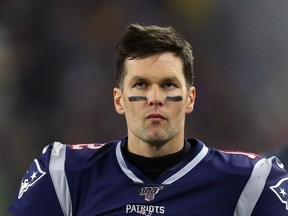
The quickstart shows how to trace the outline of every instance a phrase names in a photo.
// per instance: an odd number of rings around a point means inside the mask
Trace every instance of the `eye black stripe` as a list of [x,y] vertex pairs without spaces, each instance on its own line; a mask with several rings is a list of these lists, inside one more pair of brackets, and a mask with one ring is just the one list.
[[166,98],[166,102],[167,101],[177,102],[183,100],[182,96],[167,96]]
[[132,96],[128,97],[128,99],[130,102],[139,101],[147,101],[147,97],[141,96]]
[[[131,102],[140,101],[146,101],[148,100],[147,97],[143,96],[131,96],[129,98],[128,96],[128,100]],[[167,96],[166,99],[166,101],[177,102],[183,100],[182,96]]]

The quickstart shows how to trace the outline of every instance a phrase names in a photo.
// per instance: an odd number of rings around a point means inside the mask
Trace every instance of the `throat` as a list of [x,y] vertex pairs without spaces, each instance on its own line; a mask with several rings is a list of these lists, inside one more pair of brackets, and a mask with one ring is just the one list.
[[159,157],[151,158],[146,157],[129,152],[127,148],[125,148],[125,153],[126,155],[128,160],[138,168],[141,172],[152,180],[156,180],[157,179],[165,172],[169,169],[173,167],[185,158],[192,151],[192,147],[191,144],[186,141],[184,143],[184,147],[179,151],[175,153]]

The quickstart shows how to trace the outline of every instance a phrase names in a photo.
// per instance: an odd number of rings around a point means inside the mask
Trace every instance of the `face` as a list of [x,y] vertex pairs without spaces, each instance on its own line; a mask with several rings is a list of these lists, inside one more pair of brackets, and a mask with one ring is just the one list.
[[157,54],[147,57],[130,60],[126,60],[125,65],[126,75],[124,78],[122,88],[114,88],[114,102],[116,110],[119,114],[124,114],[126,118],[128,130],[128,137],[140,141],[157,145],[163,144],[174,138],[179,137],[183,143],[184,135],[184,129],[185,115],[193,110],[194,101],[196,96],[194,87],[187,87],[183,72],[183,65],[181,59],[168,51],[167,53]]

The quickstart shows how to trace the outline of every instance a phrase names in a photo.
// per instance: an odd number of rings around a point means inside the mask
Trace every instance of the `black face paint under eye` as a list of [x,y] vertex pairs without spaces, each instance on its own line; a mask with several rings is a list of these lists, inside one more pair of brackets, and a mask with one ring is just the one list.
[[131,102],[140,101],[147,101],[148,100],[147,97],[141,96],[131,96],[129,98],[128,96],[128,100]]
[[[143,101],[147,101],[148,100],[147,97],[143,96],[131,96],[127,98],[129,99],[128,100],[131,102]],[[173,102],[177,102],[183,100],[182,96],[167,96],[166,99],[166,101]]]
[[182,96],[167,96],[166,99],[166,101],[177,102],[183,100]]

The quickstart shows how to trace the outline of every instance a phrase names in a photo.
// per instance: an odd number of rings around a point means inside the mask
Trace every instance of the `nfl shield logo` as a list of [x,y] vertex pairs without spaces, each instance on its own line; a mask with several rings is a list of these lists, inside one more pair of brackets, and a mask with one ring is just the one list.
[[150,201],[154,199],[156,194],[165,187],[161,186],[157,186],[159,187],[144,187],[141,189],[140,196],[144,196],[146,201]]
[[286,205],[286,209],[288,210],[288,177],[286,178],[284,178],[279,181],[276,185],[270,187],[271,190],[275,193],[282,203]]

